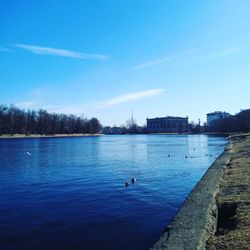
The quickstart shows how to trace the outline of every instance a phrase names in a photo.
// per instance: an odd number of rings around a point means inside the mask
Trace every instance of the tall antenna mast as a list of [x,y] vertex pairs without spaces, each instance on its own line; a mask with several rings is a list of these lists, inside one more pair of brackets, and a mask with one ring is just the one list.
[[134,122],[133,113],[133,108],[131,111],[131,118],[132,128],[134,126]]

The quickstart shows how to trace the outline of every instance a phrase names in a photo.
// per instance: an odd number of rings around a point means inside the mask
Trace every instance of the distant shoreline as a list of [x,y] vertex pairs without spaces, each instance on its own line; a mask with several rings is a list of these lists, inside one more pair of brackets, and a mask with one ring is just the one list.
[[85,137],[96,136],[100,136],[103,134],[60,134],[48,135],[32,134],[28,135],[24,134],[12,134],[14,135],[8,134],[2,134],[4,135],[0,135],[0,139],[14,139],[31,138],[54,138],[71,137]]
[[[101,133],[95,134],[82,134],[76,133],[78,134],[59,134],[49,135],[31,134],[12,134],[14,135],[8,134],[4,134],[0,135],[0,139],[12,139],[31,138],[54,138],[73,137],[82,137],[99,136],[106,135]],[[148,133],[144,135],[195,135],[199,134],[206,135],[217,135],[228,136],[231,134],[225,133],[226,134],[220,133],[180,133],[182,134],[176,133]],[[129,135],[127,134],[110,134],[113,135]],[[131,134],[134,135],[139,135],[137,134]]]

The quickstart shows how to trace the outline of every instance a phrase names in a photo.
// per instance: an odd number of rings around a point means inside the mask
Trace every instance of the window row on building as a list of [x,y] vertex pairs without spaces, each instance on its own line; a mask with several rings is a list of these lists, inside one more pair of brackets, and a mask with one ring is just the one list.
[[182,118],[184,117],[177,117],[165,116],[167,117],[153,118],[147,118],[147,132],[152,133],[180,133],[187,132],[188,130],[188,117]]

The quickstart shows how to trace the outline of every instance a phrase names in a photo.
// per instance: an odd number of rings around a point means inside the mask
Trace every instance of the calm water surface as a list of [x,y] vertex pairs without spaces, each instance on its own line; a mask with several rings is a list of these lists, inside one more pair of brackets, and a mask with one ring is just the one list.
[[[128,249],[132,250],[149,249],[158,238],[164,227],[169,222],[191,190],[214,160],[223,150],[226,142],[223,137],[211,137],[203,135],[135,135],[131,136],[109,136],[74,138],[13,139],[6,139],[0,140],[0,249]],[[123,183],[135,176],[139,181],[126,188]]]

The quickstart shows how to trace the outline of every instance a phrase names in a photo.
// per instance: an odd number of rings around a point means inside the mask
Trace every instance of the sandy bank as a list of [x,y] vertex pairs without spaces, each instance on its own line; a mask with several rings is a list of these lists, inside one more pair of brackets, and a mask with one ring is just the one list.
[[10,139],[27,138],[53,138],[70,137],[79,137],[96,136],[100,136],[103,134],[62,134],[48,135],[32,134],[28,135],[22,134],[15,134],[13,135],[7,134],[3,135],[0,135],[0,139]]
[[[229,143],[224,151],[216,161],[211,166],[190,194],[170,224],[165,229],[163,234],[153,247],[152,250],[165,249],[189,249],[250,249],[250,226],[250,172],[250,136],[235,136],[231,138]],[[238,227],[238,231],[234,230]]]

